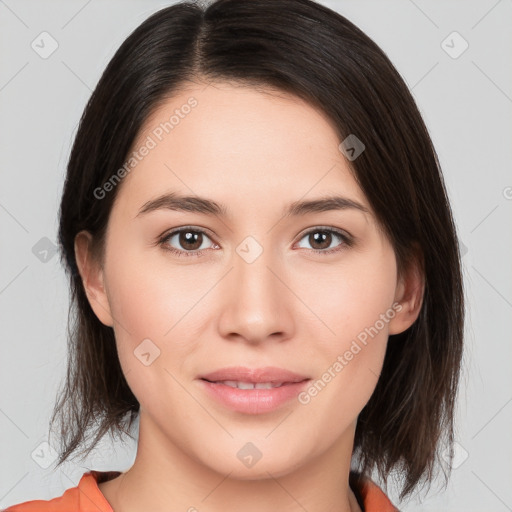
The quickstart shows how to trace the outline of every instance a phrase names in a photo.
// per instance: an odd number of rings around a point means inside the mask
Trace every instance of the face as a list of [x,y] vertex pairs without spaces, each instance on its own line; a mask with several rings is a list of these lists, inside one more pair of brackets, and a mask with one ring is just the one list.
[[[84,259],[80,243],[75,245],[90,302],[100,321],[114,328],[119,358],[128,383],[141,406],[141,423],[161,445],[176,447],[204,466],[242,479],[284,474],[328,452],[351,449],[357,417],[375,389],[386,351],[388,334],[402,331],[415,320],[407,306],[406,283],[398,279],[394,250],[382,231],[339,146],[340,142],[331,123],[323,114],[294,96],[223,83],[193,85],[163,103],[146,123],[133,148],[140,157],[122,180],[109,220],[103,266],[94,267]],[[295,381],[273,389],[233,389],[233,383],[208,384],[202,377],[229,367],[252,369],[278,368],[277,373],[217,374],[208,380],[266,381],[272,384]],[[258,456],[262,458],[252,467],[241,462],[246,455]],[[196,199],[188,202],[180,209],[177,199],[186,195]],[[334,197],[342,198],[320,207],[315,202]],[[174,194],[174,203],[168,199],[150,203],[167,194]],[[199,201],[198,197],[215,203],[220,209]]]

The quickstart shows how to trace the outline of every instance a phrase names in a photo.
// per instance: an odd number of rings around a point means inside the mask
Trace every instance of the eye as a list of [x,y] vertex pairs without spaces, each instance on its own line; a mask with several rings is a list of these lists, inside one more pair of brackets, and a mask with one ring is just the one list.
[[[165,249],[178,256],[201,256],[204,251],[208,249],[208,244],[205,240],[211,240],[205,231],[189,227],[183,227],[172,231],[161,238],[158,243]],[[340,251],[353,245],[353,240],[351,236],[340,230],[332,228],[317,227],[306,232],[300,240],[306,239],[312,246],[311,251],[325,255]],[[331,248],[331,245],[337,238],[340,243]],[[220,247],[214,243],[214,248]]]
[[[159,244],[165,249],[179,256],[200,256],[203,251],[207,249],[208,244],[204,245],[205,239],[210,239],[206,233],[202,230],[189,227],[185,227],[172,231],[164,236],[159,240]],[[178,246],[178,248],[170,246],[171,243]]]
[[[353,239],[347,234],[338,229],[330,228],[316,227],[316,228],[309,230],[300,240],[307,239],[307,242],[313,246],[311,250],[317,253],[326,254],[330,254],[334,252],[337,252],[353,245]],[[332,248],[331,245],[337,239],[342,242]]]

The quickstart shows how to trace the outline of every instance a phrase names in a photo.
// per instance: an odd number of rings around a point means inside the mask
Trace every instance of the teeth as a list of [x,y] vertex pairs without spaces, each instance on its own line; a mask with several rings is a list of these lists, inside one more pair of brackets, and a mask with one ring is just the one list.
[[251,383],[239,382],[237,384],[238,389],[253,389],[255,388],[255,384]]
[[274,387],[279,387],[280,383],[279,385],[272,385],[272,383],[256,383],[254,387],[256,388],[254,389],[270,389]]
[[218,383],[226,385],[230,387],[236,388],[237,386],[237,382],[235,381],[220,381],[222,382],[218,382]]
[[269,389],[279,387],[284,383],[281,382],[272,383],[270,382],[255,383],[257,384],[245,382],[231,381],[219,381],[218,384],[223,384],[234,388],[243,389]]

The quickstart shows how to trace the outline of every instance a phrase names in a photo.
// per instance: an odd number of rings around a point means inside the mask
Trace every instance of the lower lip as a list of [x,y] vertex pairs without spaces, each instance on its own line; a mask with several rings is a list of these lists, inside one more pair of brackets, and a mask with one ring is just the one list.
[[237,412],[248,414],[260,414],[272,412],[293,399],[305,388],[309,381],[307,380],[296,383],[285,384],[279,387],[268,389],[241,389],[235,388],[219,383],[215,383],[200,379],[201,382],[208,394],[225,406]]

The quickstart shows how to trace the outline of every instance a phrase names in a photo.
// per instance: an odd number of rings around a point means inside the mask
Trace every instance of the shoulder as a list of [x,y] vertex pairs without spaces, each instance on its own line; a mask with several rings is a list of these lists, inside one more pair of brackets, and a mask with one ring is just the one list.
[[14,504],[0,512],[113,512],[112,508],[99,489],[98,483],[109,479],[120,474],[117,472],[103,472],[91,470],[83,474],[77,486],[67,489],[62,495],[49,500],[32,500]]
[[351,472],[350,477],[350,485],[356,496],[361,507],[364,512],[399,512],[399,510],[390,500],[378,485],[369,478],[356,473]]

